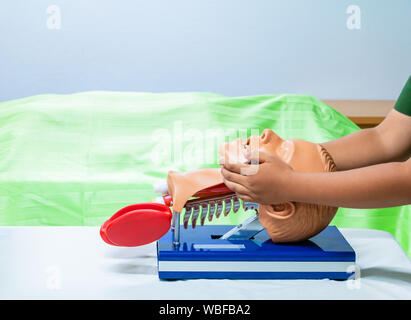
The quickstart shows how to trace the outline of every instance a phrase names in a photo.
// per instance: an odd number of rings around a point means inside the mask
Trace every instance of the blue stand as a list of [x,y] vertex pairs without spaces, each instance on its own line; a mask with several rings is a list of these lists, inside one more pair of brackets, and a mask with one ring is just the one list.
[[173,234],[171,230],[157,242],[157,250],[159,279],[197,279],[201,278],[224,279],[346,279],[354,275],[355,252],[335,226],[329,226],[319,234],[303,242],[286,244],[276,244],[272,242],[265,230],[260,232],[250,239],[242,240],[221,240],[221,236],[235,226],[217,225],[213,226],[204,226],[193,229],[188,229],[181,232],[179,246],[173,246]]

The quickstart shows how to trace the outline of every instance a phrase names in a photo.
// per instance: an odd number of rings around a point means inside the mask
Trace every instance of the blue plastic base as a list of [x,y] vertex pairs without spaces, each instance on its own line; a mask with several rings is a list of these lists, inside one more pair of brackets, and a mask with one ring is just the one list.
[[222,240],[218,238],[234,226],[203,226],[195,229],[182,230],[179,247],[174,247],[172,239],[172,232],[170,231],[157,242],[159,277],[163,279],[197,279],[201,278],[230,279],[346,279],[354,275],[352,266],[355,262],[355,252],[336,227],[330,226],[316,236],[304,242],[285,244],[274,244],[264,230],[252,239],[248,240]]

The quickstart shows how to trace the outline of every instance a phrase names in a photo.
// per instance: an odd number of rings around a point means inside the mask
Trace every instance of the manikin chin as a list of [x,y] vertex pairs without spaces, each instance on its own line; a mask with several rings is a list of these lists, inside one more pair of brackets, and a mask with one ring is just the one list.
[[[244,140],[238,139],[220,146],[219,154],[232,163],[242,163],[246,161],[244,157],[244,149],[249,149],[250,153],[262,151],[277,157],[289,165],[296,172],[326,172],[335,171],[336,167],[333,160],[326,150],[321,145],[298,139],[283,140],[271,130],[265,129],[260,137],[253,136]],[[327,227],[338,209],[334,207],[295,202],[286,202],[284,203],[274,203],[270,205],[259,205],[259,220],[266,230],[273,242],[293,242],[305,240],[317,234]],[[197,192],[201,190],[223,182],[220,169],[200,169],[183,173],[169,171],[168,185],[174,200],[173,209],[179,212],[187,200]]]

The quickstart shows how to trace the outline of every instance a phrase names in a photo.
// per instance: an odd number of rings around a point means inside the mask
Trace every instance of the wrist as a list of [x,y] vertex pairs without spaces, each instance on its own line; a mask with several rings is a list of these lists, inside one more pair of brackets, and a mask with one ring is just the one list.
[[298,193],[298,189],[299,189],[301,185],[299,182],[300,178],[299,173],[294,171],[295,170],[290,169],[285,176],[283,185],[284,195],[286,201],[297,201]]
[[325,172],[321,173],[294,172],[291,178],[289,184],[291,189],[290,194],[293,199],[289,201],[308,203],[316,203],[317,200],[326,196],[325,192],[326,193],[329,189],[325,187],[328,183],[327,184],[327,179],[323,179],[329,174]]

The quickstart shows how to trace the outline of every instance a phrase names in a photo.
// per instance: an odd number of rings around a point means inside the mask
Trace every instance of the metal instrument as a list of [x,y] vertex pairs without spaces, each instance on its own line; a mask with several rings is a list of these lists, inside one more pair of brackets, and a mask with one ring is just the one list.
[[[237,197],[235,193],[231,193],[223,195],[188,200],[184,207],[183,214],[183,223],[184,229],[188,229],[190,221],[193,229],[197,226],[198,222],[203,227],[206,221],[211,222],[214,218],[218,218],[222,215],[235,214],[242,209],[246,211],[249,210],[255,210],[256,215],[237,226],[228,232],[221,238],[227,239],[231,236],[235,237],[238,232],[242,231],[243,235],[245,230],[250,230],[249,223],[253,222],[252,229],[257,233],[263,229],[262,225],[258,222],[257,211],[258,213],[258,204],[256,203],[244,201]],[[173,232],[173,243],[178,246],[180,241],[180,213],[174,211],[173,214],[172,226]]]

